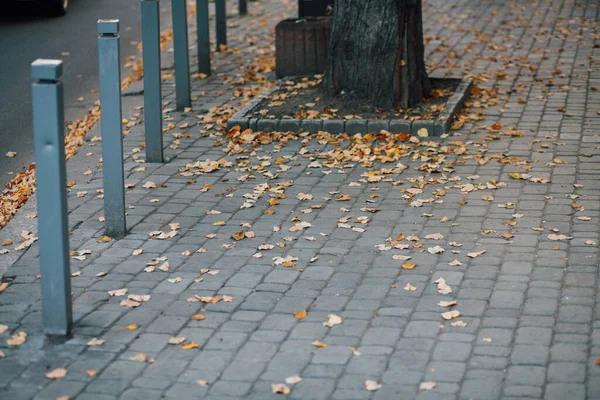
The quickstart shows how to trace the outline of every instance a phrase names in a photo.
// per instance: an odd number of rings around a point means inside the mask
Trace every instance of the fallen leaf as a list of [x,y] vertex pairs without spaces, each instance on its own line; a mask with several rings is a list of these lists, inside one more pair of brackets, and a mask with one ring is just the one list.
[[172,337],[168,340],[168,344],[175,345],[179,345],[185,342],[186,338],[187,337]]
[[319,348],[324,348],[328,346],[324,343],[318,340],[314,340],[316,341],[312,342],[312,346]]
[[283,384],[271,384],[271,389],[273,394],[282,394],[287,395],[291,393],[291,391],[289,387],[287,385]]
[[293,314],[295,318],[300,320],[301,319],[305,318],[307,316],[307,312],[306,309],[300,312],[294,312]]
[[138,353],[128,359],[131,361],[142,362],[145,362],[147,359],[147,355],[143,353]]
[[203,315],[201,314],[194,314],[196,315],[192,315],[191,320],[192,320],[198,321],[203,320],[207,318]]
[[141,249],[137,249],[133,251],[132,254],[132,255],[137,256],[142,254],[143,252],[143,250]]
[[105,342],[105,340],[96,338],[94,338],[87,342],[87,346],[94,347],[103,345]]
[[436,382],[432,381],[426,381],[420,383],[419,390],[431,390],[436,387]]
[[442,313],[441,315],[444,320],[449,320],[454,319],[460,316],[460,312],[456,310],[453,310]]
[[135,323],[134,323],[127,325],[125,328],[130,331],[133,331],[138,329],[139,327],[139,325]]
[[484,254],[485,252],[486,254],[486,250],[481,250],[483,251],[467,253],[467,256],[471,258],[475,258]]
[[367,391],[375,391],[379,390],[382,386],[381,384],[376,381],[372,380],[366,380],[364,385]]
[[2,334],[8,331],[8,325],[6,325],[0,324],[0,334]]
[[8,282],[4,282],[0,284],[0,293],[4,292],[7,288],[8,288],[9,284]]
[[569,240],[573,238],[571,237],[560,234],[549,234],[548,237],[549,240],[555,241],[564,240]]
[[285,379],[286,383],[286,384],[293,385],[303,381],[303,380],[304,379],[299,376],[290,376]]
[[64,368],[57,368],[47,373],[46,376],[47,377],[51,379],[59,379],[64,378],[67,374],[67,370]]
[[408,282],[404,288],[404,290],[409,291],[416,291],[417,289],[417,288],[413,286],[409,283]]
[[427,249],[427,251],[431,254],[437,254],[442,253],[446,250],[445,249],[439,246],[435,246]]
[[25,343],[27,339],[27,335],[25,332],[21,331],[9,338],[6,343],[10,346],[19,346]]
[[208,381],[204,380],[197,380],[196,383],[201,386],[204,387],[208,387],[209,383]]
[[453,301],[441,301],[437,304],[441,307],[449,307],[453,306],[457,304],[457,301],[455,300],[451,300]]
[[97,243],[106,243],[111,241],[113,240],[109,237],[105,235],[104,235],[97,239]]
[[416,263],[406,263],[402,265],[403,270],[404,269],[411,270],[416,267]]
[[462,263],[456,259],[454,260],[450,262],[449,261],[449,266],[458,267],[456,266],[461,266],[464,264]]
[[440,294],[448,294],[452,293],[452,292],[451,288],[447,285],[446,281],[442,278],[437,279],[439,280],[434,281],[435,284],[437,284],[437,289]]
[[91,377],[92,377],[98,374],[98,371],[96,370],[88,369],[87,371],[86,369],[86,374]]
[[343,318],[337,315],[333,314],[329,314],[328,316],[328,320],[324,322],[323,321],[323,326],[329,327],[330,328],[334,326],[335,325],[342,324],[343,322]]
[[451,323],[451,326],[456,327],[463,327],[467,326],[467,323],[461,320],[458,320]]

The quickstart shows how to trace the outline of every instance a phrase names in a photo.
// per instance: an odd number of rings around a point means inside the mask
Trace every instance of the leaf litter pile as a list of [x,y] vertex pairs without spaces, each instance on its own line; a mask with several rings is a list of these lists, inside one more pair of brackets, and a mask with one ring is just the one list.
[[[175,179],[198,193],[195,203],[209,203],[202,217],[202,244],[188,246],[178,254],[147,257],[142,249],[133,249],[131,257],[142,265],[142,274],[158,274],[168,285],[186,285],[185,302],[198,304],[199,309],[187,323],[199,327],[211,319],[211,308],[237,307],[242,298],[210,289],[212,280],[228,272],[203,261],[212,253],[251,249],[249,260],[266,258],[272,269],[302,272],[314,265],[325,265],[315,250],[327,245],[331,237],[340,235],[360,246],[371,238],[370,231],[390,211],[396,220],[391,236],[369,246],[369,251],[386,260],[386,268],[397,271],[387,295],[404,297],[419,296],[431,286],[437,298],[440,329],[463,329],[469,326],[469,318],[460,313],[465,303],[457,297],[461,284],[447,277],[446,272],[465,271],[494,249],[518,246],[519,236],[536,236],[556,251],[556,259],[568,262],[564,251],[570,242],[580,241],[587,246],[598,246],[594,240],[582,238],[558,225],[541,223],[528,209],[521,209],[513,191],[529,187],[541,187],[536,199],[541,205],[570,203],[573,221],[595,227],[596,219],[586,214],[584,203],[587,197],[584,184],[575,182],[566,193],[554,196],[546,195],[554,174],[573,167],[573,161],[553,156],[565,145],[555,131],[540,136],[537,131],[510,125],[495,117],[518,105],[527,88],[517,81],[519,76],[532,77],[542,100],[548,101],[558,93],[586,90],[576,85],[568,86],[558,79],[563,73],[542,74],[537,71],[538,58],[516,58],[511,47],[498,44],[498,32],[483,32],[472,29],[473,45],[482,43],[496,51],[493,56],[480,54],[463,63],[460,52],[434,34],[426,37],[432,68],[466,70],[478,84],[452,127],[460,129],[443,138],[431,138],[426,131],[414,136],[382,132],[360,135],[332,135],[326,132],[256,132],[235,128],[225,131],[226,121],[240,106],[227,104],[197,115],[197,125],[171,123],[168,111],[165,131],[172,131],[171,150],[190,143],[212,141],[212,156],[179,163]],[[274,67],[272,47],[261,47],[264,37],[247,35],[253,57],[243,62],[239,75],[219,77],[242,104],[274,84],[270,79]],[[116,286],[105,295],[125,310],[143,309],[154,300],[151,295]],[[514,40],[509,30],[527,23],[528,6],[509,5],[503,15],[514,19],[498,28],[505,41]],[[162,230],[147,231],[149,240],[177,241],[186,235],[181,221],[165,225]],[[160,184],[148,179],[125,187],[129,190],[144,190],[154,196],[143,205],[161,203],[161,191],[172,182]],[[201,351],[202,345],[182,334],[169,338],[166,344],[182,351]],[[482,216],[472,216],[472,209],[497,215],[497,225],[463,229],[463,223],[478,221]],[[291,374],[282,382],[272,382],[271,392],[288,395],[303,377]],[[347,323],[343,315],[318,313],[320,324],[333,332]],[[198,267],[192,278],[173,267],[170,257],[192,259]],[[331,335],[312,339],[304,351],[318,353],[336,344]],[[583,40],[559,20],[555,37],[578,44]],[[313,320],[312,313],[319,308],[317,303],[289,314],[300,323]],[[533,156],[511,155],[512,145],[532,143]],[[10,346],[18,347],[27,341],[26,332],[16,332],[7,339]],[[231,218],[231,213],[257,212],[257,223]],[[383,386],[374,376],[364,381],[365,391],[377,391]],[[295,190],[296,181],[314,180],[327,185]],[[456,30],[456,21],[441,13],[437,18],[442,26]],[[141,352],[130,356],[129,361],[151,363],[156,359]],[[72,252],[72,258],[81,262],[94,253],[84,249]],[[483,60],[497,64],[499,72],[492,73],[476,64]],[[144,328],[135,322],[116,329],[126,333]],[[140,165],[131,172],[146,171],[136,149],[132,152],[134,161]],[[327,229],[317,228],[320,219],[335,219],[335,224]],[[436,381],[423,381],[418,390],[434,390]],[[67,371],[52,370],[48,379],[62,379]],[[106,341],[94,337],[87,346],[102,348]],[[361,357],[361,348],[348,347],[351,357]],[[97,242],[109,246],[114,240],[102,235]],[[508,71],[517,64],[521,69],[520,75],[511,76]],[[589,30],[591,22],[580,18],[580,26]],[[196,383],[204,387],[213,384],[199,377]],[[403,217],[418,218],[422,223],[416,225]],[[507,90],[504,82],[512,80],[514,89]],[[227,54],[239,54],[238,48],[228,48]],[[257,19],[255,28],[266,24],[265,19]],[[100,279],[111,275],[103,271],[95,274]],[[568,109],[554,112],[568,118]],[[494,11],[487,19],[501,18]],[[475,17],[466,12],[463,22]],[[487,344],[495,338],[482,338]]]

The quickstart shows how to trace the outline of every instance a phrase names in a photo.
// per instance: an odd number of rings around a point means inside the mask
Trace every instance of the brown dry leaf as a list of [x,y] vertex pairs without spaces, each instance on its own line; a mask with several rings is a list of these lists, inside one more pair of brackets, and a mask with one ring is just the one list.
[[595,360],[595,365],[600,365],[600,357],[597,357]]
[[453,306],[457,304],[457,301],[455,300],[451,300],[453,301],[441,301],[437,304],[441,307],[449,307]]
[[337,315],[333,314],[329,314],[328,316],[328,320],[324,322],[323,321],[323,326],[329,327],[330,328],[336,325],[341,324],[344,322],[343,318]]
[[459,317],[460,316],[460,312],[456,310],[451,310],[453,311],[448,311],[441,314],[442,318],[445,320],[451,320]]
[[440,278],[433,283],[437,284],[437,289],[440,294],[448,294],[452,293],[450,286],[448,286],[446,282],[443,278]]
[[294,312],[293,314],[295,318],[300,320],[306,317],[307,315],[307,311],[306,309],[300,312]]
[[549,234],[548,237],[549,240],[555,241],[564,240],[569,240],[573,238],[571,237],[560,234]]
[[403,270],[404,269],[411,270],[415,268],[416,267],[416,263],[406,263],[402,265]]
[[105,342],[105,340],[96,338],[94,338],[87,342],[87,346],[94,347],[103,345]]
[[461,320],[458,320],[451,323],[452,328],[453,327],[466,327],[467,325],[467,323]]
[[285,379],[286,384],[293,385],[303,381],[303,380],[304,379],[299,376],[290,376]]
[[231,236],[231,238],[235,239],[237,241],[243,240],[245,237],[245,232],[243,231],[238,231],[240,232],[233,233]]
[[2,246],[6,246],[14,244],[13,243],[13,241],[9,239],[6,239],[8,240],[5,240],[2,242]]
[[426,381],[420,383],[419,390],[431,390],[436,387],[436,382],[432,381]]
[[96,277],[103,277],[107,275],[107,273],[105,272],[100,272],[96,274]]
[[149,181],[143,185],[143,188],[149,189],[153,189],[157,187],[156,183]]
[[142,254],[143,252],[143,250],[141,249],[137,249],[133,251],[132,254],[132,255],[137,256]]
[[233,302],[233,298],[232,296],[224,295],[222,297],[223,302],[230,303],[228,302]]
[[196,315],[192,315],[191,320],[192,320],[198,321],[203,320],[207,318],[203,315],[201,314],[194,314]]
[[486,250],[481,250],[483,251],[467,253],[467,256],[471,258],[475,258],[484,254],[485,252],[486,254]]
[[348,201],[352,199],[351,195],[348,195],[342,194],[335,199],[338,201]]
[[382,386],[383,385],[377,382],[378,381],[370,380],[366,380],[364,385],[367,391],[375,391],[379,390]]
[[201,386],[204,387],[208,387],[209,383],[208,381],[204,380],[197,380],[196,383]]
[[19,346],[25,343],[27,339],[27,335],[25,332],[21,331],[9,338],[6,343],[10,346]]
[[121,301],[120,304],[122,306],[133,308],[139,307],[141,304],[141,302],[138,302],[130,299],[126,299]]
[[449,266],[458,267],[458,266],[462,266],[464,264],[462,263],[456,259],[454,260],[450,262],[449,261]]
[[271,384],[271,390],[273,394],[282,394],[287,395],[291,393],[291,391],[289,387],[287,385],[283,384]]
[[0,284],[0,293],[4,292],[7,288],[8,288],[9,284],[8,282],[4,282]]
[[300,193],[296,196],[296,198],[301,201],[311,200],[313,199],[313,195],[311,194]]
[[6,325],[0,324],[0,334],[2,334],[8,331],[8,325]]
[[96,370],[88,369],[87,371],[86,369],[86,374],[91,377],[92,377],[98,374],[98,371]]
[[50,379],[59,379],[64,378],[67,374],[67,370],[64,368],[57,368],[47,373],[46,376],[47,377]]
[[425,236],[425,239],[438,240],[442,240],[446,237],[445,236],[439,233],[433,233],[435,234],[430,234]]
[[314,340],[316,341],[312,342],[312,346],[319,348],[324,348],[328,346],[324,343],[318,340]]

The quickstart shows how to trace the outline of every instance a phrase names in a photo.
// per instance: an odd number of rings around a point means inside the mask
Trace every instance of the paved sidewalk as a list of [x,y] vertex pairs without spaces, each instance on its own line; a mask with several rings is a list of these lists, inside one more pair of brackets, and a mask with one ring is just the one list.
[[[278,20],[295,14],[294,1],[265,0],[249,3],[252,16],[237,18],[235,2],[230,2],[230,51],[214,55],[214,76],[193,81],[193,112],[173,112],[172,53],[164,52],[165,142],[169,164],[144,164],[141,101],[134,85],[124,99],[124,116],[132,125],[125,139],[130,234],[123,240],[97,243],[103,233],[101,187],[99,127],[69,162],[69,180],[76,182],[69,195],[72,259],[75,325],[72,339],[49,344],[42,333],[36,243],[24,251],[13,250],[21,239],[14,233],[34,210],[25,208],[0,236],[15,241],[6,257],[20,256],[3,277],[13,279],[0,297],[0,324],[9,327],[0,337],[0,399],[56,399],[62,396],[80,400],[139,399],[254,399],[285,398],[272,390],[288,391],[291,399],[600,399],[600,324],[597,306],[600,141],[600,2],[554,0],[512,3],[501,0],[430,0],[425,7],[426,58],[433,77],[473,75],[479,88],[450,137],[393,142],[387,135],[358,137],[300,134],[223,132],[227,117],[274,80],[272,29]],[[6,341],[22,330],[28,338],[21,346],[9,346]],[[67,376],[52,381],[46,374],[65,367]]]

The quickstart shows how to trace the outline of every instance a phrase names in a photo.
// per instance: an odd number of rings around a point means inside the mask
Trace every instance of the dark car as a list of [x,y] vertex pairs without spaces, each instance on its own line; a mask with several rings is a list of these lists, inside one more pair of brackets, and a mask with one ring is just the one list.
[[[38,13],[38,11],[46,15],[59,16],[66,15],[69,3],[69,0],[17,0],[11,2],[14,4],[21,5],[26,8],[29,3],[36,8],[28,9],[32,12]],[[11,3],[9,0],[9,4]]]

